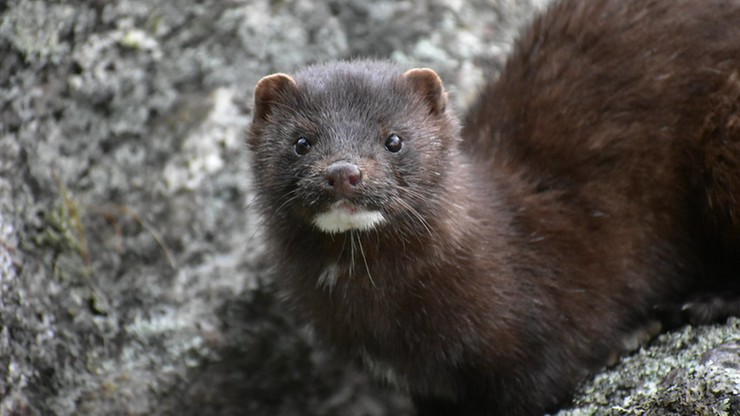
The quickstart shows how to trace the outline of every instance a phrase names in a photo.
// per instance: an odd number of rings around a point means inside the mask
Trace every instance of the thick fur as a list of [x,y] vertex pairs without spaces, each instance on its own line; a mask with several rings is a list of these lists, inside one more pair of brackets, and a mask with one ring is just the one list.
[[[387,63],[362,61],[316,65],[293,75],[269,76],[257,86],[255,116],[248,137],[257,189],[278,281],[283,285],[291,303],[332,345],[363,358],[371,371],[412,392],[421,414],[480,415],[540,414],[565,402],[578,382],[608,361],[632,333],[648,321],[656,308],[671,304],[677,309],[694,294],[719,290],[726,300],[721,307],[698,308],[695,318],[713,319],[740,312],[740,23],[740,0],[563,0],[536,19],[520,39],[500,78],[486,85],[459,130],[437,77],[428,69],[406,72]],[[364,175],[352,203],[383,215],[384,220],[370,229],[331,234],[317,229],[312,220],[336,202],[326,190],[324,171],[336,160],[357,164]],[[403,138],[402,150],[391,154],[382,145],[392,132]],[[311,152],[299,157],[293,149],[298,136],[310,138]]]

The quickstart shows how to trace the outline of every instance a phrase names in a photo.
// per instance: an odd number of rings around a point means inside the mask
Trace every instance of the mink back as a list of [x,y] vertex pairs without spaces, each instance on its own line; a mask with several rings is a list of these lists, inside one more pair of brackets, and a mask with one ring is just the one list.
[[[463,143],[468,153],[505,184],[516,178],[510,195],[514,203],[533,207],[552,196],[564,203],[560,212],[534,213],[523,220],[531,223],[541,215],[551,215],[552,226],[534,228],[537,232],[550,234],[582,228],[603,230],[604,219],[611,218],[623,229],[612,231],[613,241],[606,235],[574,234],[585,239],[604,239],[611,247],[599,255],[615,258],[631,258],[619,235],[647,234],[640,250],[657,252],[647,266],[666,276],[680,276],[683,282],[659,281],[657,290],[668,293],[677,283],[679,293],[699,280],[726,281],[740,270],[740,213],[735,195],[740,195],[740,77],[740,2],[733,0],[707,2],[650,0],[645,2],[596,0],[557,2],[522,35],[499,80],[487,85],[464,119]],[[665,272],[662,263],[680,263],[683,270]],[[681,263],[671,258],[687,259]]]

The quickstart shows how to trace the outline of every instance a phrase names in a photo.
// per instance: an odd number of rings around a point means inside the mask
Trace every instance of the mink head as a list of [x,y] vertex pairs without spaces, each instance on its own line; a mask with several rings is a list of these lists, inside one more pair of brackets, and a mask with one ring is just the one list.
[[252,157],[252,167],[258,191],[258,203],[268,223],[290,227],[298,222],[312,227],[318,232],[332,234],[355,230],[376,230],[386,227],[409,227],[423,231],[434,212],[434,208],[446,194],[443,190],[453,153],[457,151],[457,122],[447,109],[447,98],[440,79],[434,71],[427,69],[400,70],[391,64],[371,61],[355,61],[312,66],[294,75],[274,74],[261,79],[256,87],[253,120],[249,130],[248,143]]

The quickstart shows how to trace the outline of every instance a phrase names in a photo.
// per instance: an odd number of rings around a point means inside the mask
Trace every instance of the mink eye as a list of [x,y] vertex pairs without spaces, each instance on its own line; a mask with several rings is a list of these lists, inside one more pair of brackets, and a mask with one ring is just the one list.
[[300,136],[294,145],[294,149],[295,153],[299,156],[303,156],[310,152],[311,144],[305,136]]
[[389,151],[393,153],[396,153],[400,151],[402,147],[402,140],[396,133],[390,135],[387,139],[385,143],[385,148]]

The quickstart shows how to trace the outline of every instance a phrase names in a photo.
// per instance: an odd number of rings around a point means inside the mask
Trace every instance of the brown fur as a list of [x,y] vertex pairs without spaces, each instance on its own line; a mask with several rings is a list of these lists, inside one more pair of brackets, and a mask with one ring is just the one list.
[[[487,85],[465,119],[460,135],[438,78],[431,70],[401,71],[389,64],[364,61],[316,66],[290,76],[278,75],[265,78],[257,87],[255,118],[248,133],[260,207],[264,215],[278,281],[282,282],[293,305],[336,347],[367,358],[379,374],[388,366],[415,397],[421,414],[540,414],[563,402],[586,375],[606,362],[633,331],[647,322],[656,306],[681,304],[689,294],[718,289],[730,298],[720,306],[697,308],[693,318],[712,319],[739,312],[740,259],[740,0],[564,0],[553,5],[521,38],[500,79]],[[371,230],[331,235],[317,230],[309,220],[332,202],[321,179],[328,163],[347,160],[363,169],[356,204],[382,211],[389,220]],[[393,155],[383,150],[381,141],[393,131],[405,138],[403,151]],[[311,154],[299,158],[291,149],[298,134],[313,139]],[[339,270],[335,285],[316,284],[332,264]]]

